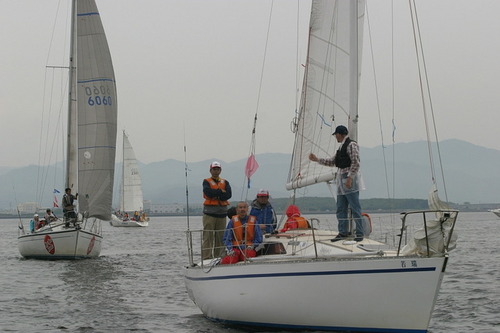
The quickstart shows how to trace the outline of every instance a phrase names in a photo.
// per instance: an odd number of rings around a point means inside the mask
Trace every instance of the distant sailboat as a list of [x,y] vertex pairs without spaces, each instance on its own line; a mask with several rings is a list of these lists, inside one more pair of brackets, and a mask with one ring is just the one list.
[[73,194],[78,193],[78,214],[76,219],[66,218],[48,223],[34,232],[26,231],[21,220],[19,227],[18,245],[21,255],[27,258],[52,259],[70,259],[98,257],[101,251],[102,233],[101,221],[111,220],[116,140],[117,114],[116,84],[111,56],[98,9],[94,0],[72,0],[71,39],[69,67],[69,84],[66,177],[66,187],[72,189]]
[[500,208],[495,209],[489,210],[489,211],[493,213],[497,216],[500,217]]
[[123,131],[123,153],[122,176],[120,198],[120,211],[113,214],[110,223],[112,226],[119,227],[147,227],[149,219],[144,212],[143,205],[143,198],[142,183],[137,160],[132,146],[125,131]]
[[[440,202],[431,191],[431,210],[402,213],[402,227],[397,231],[397,244],[388,244],[366,237],[360,240],[352,237],[336,242],[331,241],[339,232],[319,227],[318,219],[312,219],[312,228],[293,229],[274,234],[266,234],[263,241],[256,249],[258,255],[231,265],[221,264],[221,258],[202,260],[200,247],[202,230],[187,230],[189,262],[184,272],[186,288],[189,296],[206,317],[219,322],[238,325],[292,329],[368,332],[426,332],[448,261],[448,251],[455,247],[454,228],[459,211],[439,206]],[[343,124],[349,126],[349,136],[357,141],[358,99],[363,23],[365,16],[365,0],[313,0],[310,21],[308,50],[300,109],[295,124],[296,138],[287,188],[293,190],[318,183],[334,181],[336,176],[334,168],[322,166],[311,162],[308,157],[311,152],[331,157],[339,147],[331,140],[334,126]]]

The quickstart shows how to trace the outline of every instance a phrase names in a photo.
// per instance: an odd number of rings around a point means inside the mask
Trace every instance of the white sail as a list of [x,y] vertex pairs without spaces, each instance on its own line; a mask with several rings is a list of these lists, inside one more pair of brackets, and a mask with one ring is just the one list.
[[110,52],[98,10],[94,0],[78,0],[77,5],[77,47],[76,63],[77,79],[77,109],[78,131],[78,176],[79,210],[87,216],[95,217],[104,220],[110,220],[111,216],[116,143],[117,113],[117,105],[115,79]]
[[120,210],[123,212],[143,211],[143,199],[142,184],[137,161],[133,148],[125,132],[123,132],[123,165],[122,186]]
[[335,169],[309,161],[308,154],[313,153],[320,157],[332,157],[338,147],[335,138],[332,134],[336,126],[343,125],[348,126],[350,139],[357,140],[358,102],[358,94],[361,57],[365,0],[354,1],[346,0],[323,0],[312,2],[308,51],[300,108],[296,125],[296,135],[293,156],[289,178],[286,188],[290,190],[314,184],[333,180],[335,176]]

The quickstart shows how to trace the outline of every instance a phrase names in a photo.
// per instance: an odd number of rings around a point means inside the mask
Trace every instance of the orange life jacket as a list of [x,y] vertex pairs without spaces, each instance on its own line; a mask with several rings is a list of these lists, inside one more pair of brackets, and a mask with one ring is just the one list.
[[294,217],[294,218],[297,223],[297,228],[301,229],[305,229],[309,228],[308,222],[305,218],[301,216],[296,216],[298,217]]
[[282,232],[286,232],[287,230],[296,229],[308,229],[309,227],[308,220],[301,216],[294,216],[289,218],[288,218],[285,224],[283,229],[279,230]]
[[256,218],[250,215],[245,226],[241,222],[238,216],[236,215],[232,217],[233,223],[233,233],[234,237],[233,241],[233,245],[238,247],[241,245],[249,246],[253,246],[253,242],[255,237],[255,228]]
[[[215,206],[225,206],[229,205],[229,201],[226,200],[222,201],[216,198],[210,198],[203,194],[204,199],[205,197],[204,205]],[[209,184],[211,189],[220,189],[225,191],[226,187],[226,181],[223,179],[221,177],[219,182],[216,182],[212,177],[205,179]]]

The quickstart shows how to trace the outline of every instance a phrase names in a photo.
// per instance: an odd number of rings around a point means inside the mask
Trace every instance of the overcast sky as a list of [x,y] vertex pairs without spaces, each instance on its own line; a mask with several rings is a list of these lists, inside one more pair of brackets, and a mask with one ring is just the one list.
[[[117,144],[121,148],[121,130],[125,129],[140,161],[146,163],[168,159],[185,160],[183,147],[186,143],[188,162],[215,158],[228,162],[248,157],[254,113],[258,111],[256,153],[276,152],[291,153],[293,139],[289,125],[296,109],[298,79],[304,61],[309,1],[274,0],[267,54],[264,58],[269,15],[272,1],[268,0],[101,0],[97,1],[113,58],[118,90],[119,134]],[[500,67],[498,60],[500,21],[496,16],[500,10],[500,0],[420,0],[417,5],[435,115],[440,139],[456,138],[489,148],[500,149],[499,131],[500,121]],[[1,149],[0,166],[22,166],[38,163],[40,131],[44,106],[47,102],[44,85],[47,75],[46,65],[67,65],[66,55],[55,52],[65,44],[52,35],[58,7],[62,18],[69,0],[0,0],[0,71]],[[367,0],[371,35],[365,34],[360,104],[360,146],[372,147],[380,144],[382,131],[386,145],[391,143],[392,105],[390,71],[394,67],[396,142],[405,142],[425,139],[418,110],[419,101],[412,46],[411,25],[406,1],[395,1],[394,42],[391,47],[391,0]],[[375,96],[372,63],[375,63],[380,111]]]

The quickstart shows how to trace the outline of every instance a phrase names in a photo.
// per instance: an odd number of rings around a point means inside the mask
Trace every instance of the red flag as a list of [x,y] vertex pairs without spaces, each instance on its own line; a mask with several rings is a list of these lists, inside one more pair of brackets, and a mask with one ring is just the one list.
[[58,200],[56,196],[54,196],[53,205],[54,208],[58,208],[59,207],[58,204]]
[[259,166],[253,154],[251,154],[248,159],[246,164],[245,171],[245,175],[246,175],[248,179],[250,179],[252,175],[256,172]]

